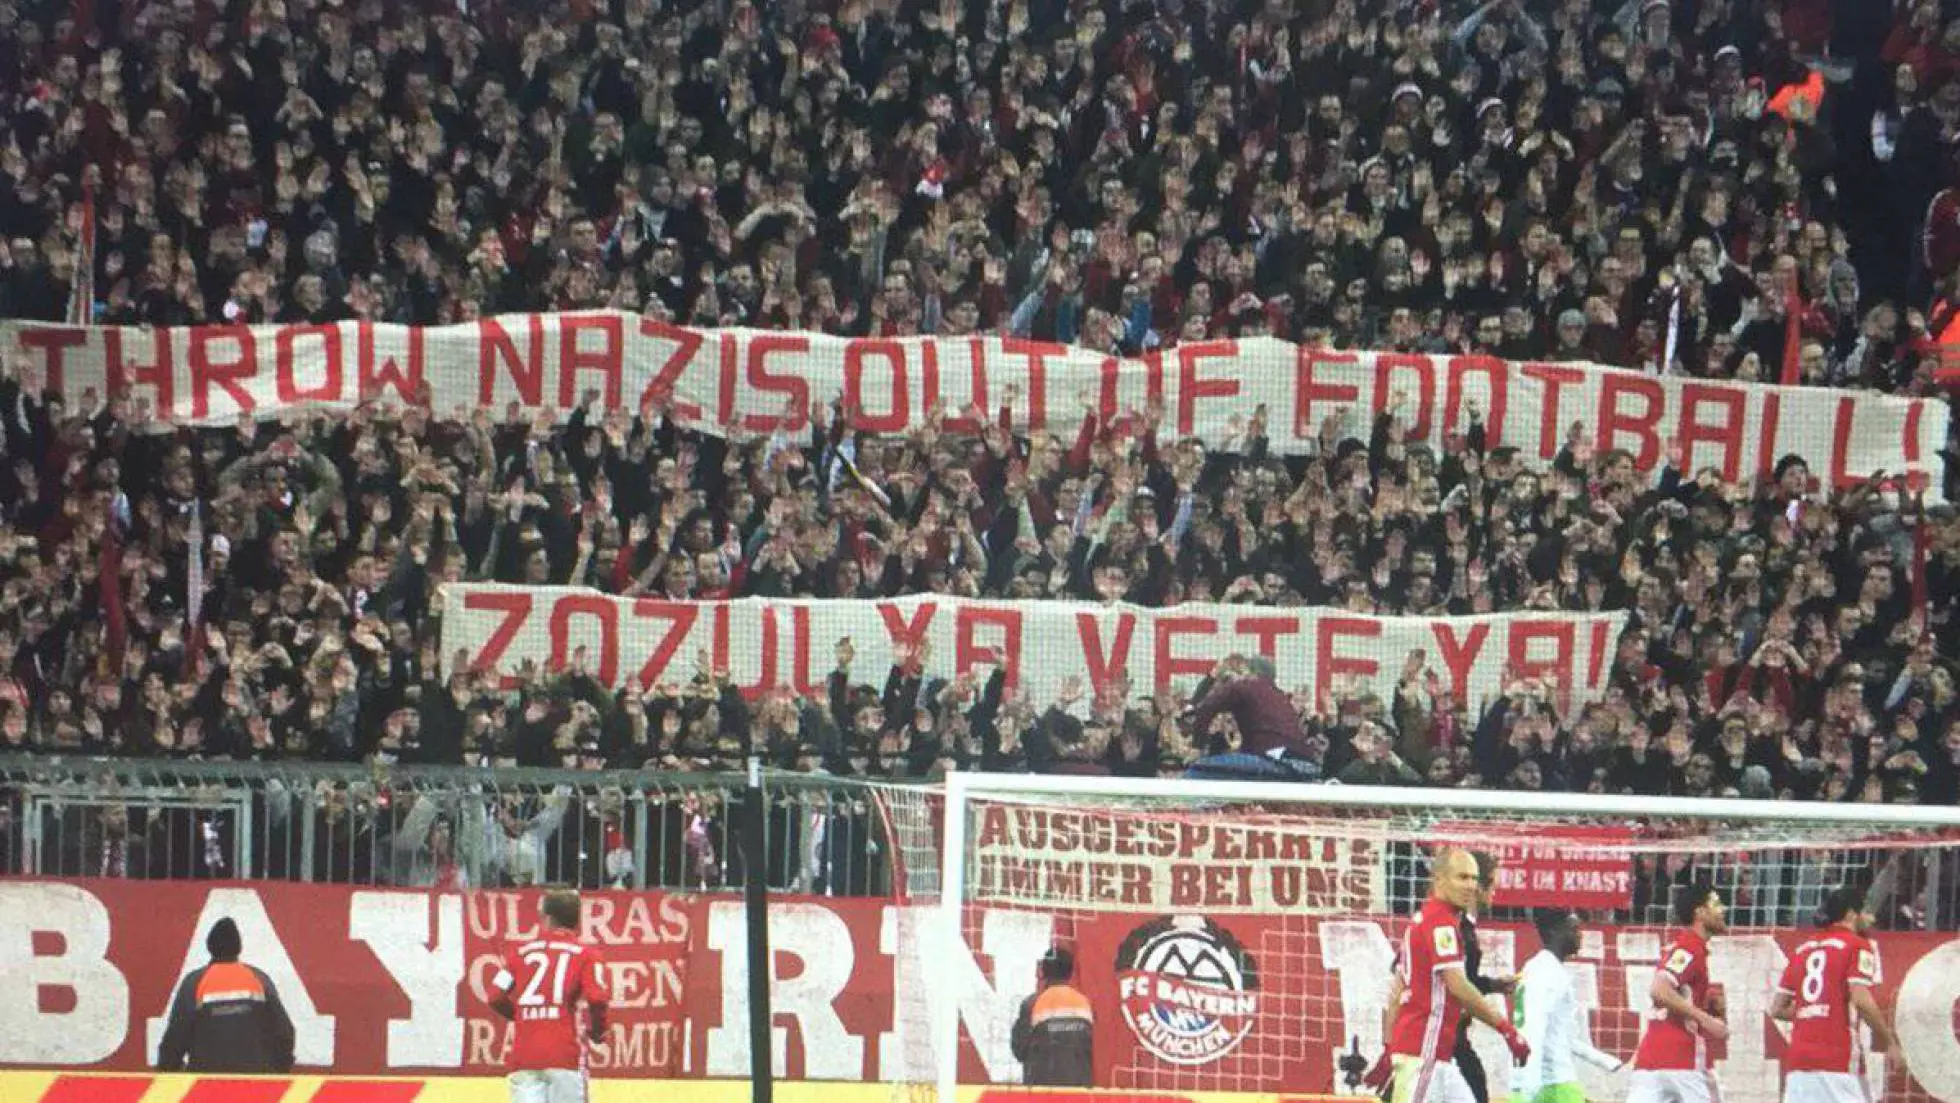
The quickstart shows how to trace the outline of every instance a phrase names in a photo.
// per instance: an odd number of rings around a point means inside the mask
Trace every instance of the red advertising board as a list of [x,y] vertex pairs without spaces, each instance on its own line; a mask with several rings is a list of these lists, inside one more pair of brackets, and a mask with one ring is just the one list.
[[1586,825],[1502,824],[1485,821],[1438,825],[1434,832],[1435,841],[1474,847],[1495,855],[1500,860],[1494,899],[1499,907],[1555,907],[1604,910],[1625,909],[1632,905],[1634,883],[1632,854],[1633,830],[1617,825]]
[[[968,909],[964,952],[948,954],[932,909],[871,900],[793,898],[771,905],[778,1075],[797,1080],[931,1082],[936,1070],[932,1025],[942,1000],[954,1004],[962,1024],[961,1080],[1011,1084],[1020,1072],[1007,1051],[1008,1029],[1045,950],[1059,939],[1076,947],[1080,981],[1097,1009],[1097,1073],[1102,1087],[1169,1093],[1223,1091],[1310,1095],[1344,1089],[1346,1064],[1373,1059],[1398,921],[1378,916],[1256,913],[1056,913],[1014,908]],[[482,997],[495,954],[534,926],[535,893],[432,893],[330,886],[84,881],[0,881],[0,970],[12,989],[0,1006],[0,1066],[134,1072],[148,1066],[176,979],[204,961],[203,932],[221,915],[240,924],[247,960],[271,975],[296,1023],[300,1072],[352,1076],[487,1075],[499,1070],[504,1032]],[[747,1073],[745,918],[739,899],[646,892],[589,894],[585,936],[602,949],[618,1001],[607,1043],[593,1057],[602,1078],[736,1078]],[[1953,1019],[1960,996],[1960,936],[1922,932],[1882,933],[1884,983],[1878,993],[1899,1024],[1903,1058],[1877,1062],[1872,1083],[1888,1100],[1960,1101],[1960,1042]],[[1769,1103],[1778,1097],[1783,1033],[1767,1015],[1774,982],[1800,931],[1736,929],[1714,943],[1711,971],[1725,992],[1731,1036],[1715,1068],[1729,1100]],[[1574,975],[1600,1047],[1624,1057],[1632,1052],[1662,930],[1589,926]],[[1481,930],[1488,971],[1515,970],[1533,949],[1529,932],[1495,923]],[[1507,1077],[1500,1041],[1480,1038],[1496,1092]],[[1618,1098],[1624,1080],[1608,1076],[1586,1085],[1590,1098]]]

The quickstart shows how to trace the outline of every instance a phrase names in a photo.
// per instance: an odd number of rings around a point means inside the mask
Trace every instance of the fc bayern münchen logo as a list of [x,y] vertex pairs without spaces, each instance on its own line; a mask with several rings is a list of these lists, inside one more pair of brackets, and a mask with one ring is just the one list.
[[1156,920],[1133,931],[1120,946],[1116,965],[1120,1004],[1125,1021],[1144,1049],[1168,1063],[1190,1066],[1208,1064],[1230,1053],[1249,1032],[1257,1011],[1257,975],[1253,959],[1229,932],[1202,916],[1181,916]]

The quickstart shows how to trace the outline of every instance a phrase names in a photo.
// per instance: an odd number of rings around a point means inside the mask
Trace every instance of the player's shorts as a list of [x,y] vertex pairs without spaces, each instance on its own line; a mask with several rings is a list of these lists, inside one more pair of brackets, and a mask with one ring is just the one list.
[[572,1069],[548,1069],[544,1070],[522,1070],[511,1073],[508,1078],[511,1103],[587,1103],[587,1078],[584,1071]]
[[1848,1072],[1807,1071],[1791,1071],[1786,1077],[1783,1097],[1786,1103],[1871,1103],[1863,1078]]
[[1510,1103],[1585,1103],[1585,1096],[1581,1085],[1577,1081],[1543,1086],[1533,1095],[1528,1097],[1521,1093],[1513,1093],[1510,1097]]
[[1475,1103],[1475,1096],[1454,1062],[1448,1059],[1426,1063],[1419,1057],[1398,1055],[1393,1058],[1393,1077],[1390,1103]]
[[1719,1103],[1720,1095],[1713,1074],[1706,1070],[1649,1070],[1641,1069],[1632,1071],[1625,1103]]

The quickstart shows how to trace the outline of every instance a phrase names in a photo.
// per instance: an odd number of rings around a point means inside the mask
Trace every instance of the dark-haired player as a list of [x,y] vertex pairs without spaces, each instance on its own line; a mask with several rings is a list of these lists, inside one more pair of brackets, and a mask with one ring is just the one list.
[[1626,1103],[1713,1103],[1718,1097],[1707,1044],[1727,1038],[1727,1029],[1717,1006],[1709,999],[1708,940],[1726,930],[1725,904],[1719,892],[1703,883],[1677,887],[1671,904],[1674,918],[1680,929],[1665,950],[1651,985],[1647,1027],[1638,1045]]
[[1867,1103],[1863,1079],[1863,1046],[1856,1030],[1860,1019],[1871,1029],[1874,1051],[1883,1054],[1896,1048],[1896,1035],[1871,991],[1882,981],[1878,950],[1867,934],[1874,922],[1859,893],[1847,886],[1828,893],[1820,917],[1826,929],[1793,950],[1778,986],[1770,1014],[1792,1025],[1784,1060],[1786,1103]]
[[1588,1022],[1566,963],[1580,948],[1579,919],[1569,910],[1546,909],[1533,916],[1542,948],[1522,969],[1511,1003],[1513,1019],[1532,1049],[1527,1059],[1513,1068],[1511,1103],[1585,1103],[1575,1061],[1583,1061],[1612,1072],[1625,1062],[1596,1048]]

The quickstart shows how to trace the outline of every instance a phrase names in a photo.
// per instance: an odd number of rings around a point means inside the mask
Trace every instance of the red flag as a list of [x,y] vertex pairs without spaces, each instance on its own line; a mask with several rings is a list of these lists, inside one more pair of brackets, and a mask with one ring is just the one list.
[[1802,382],[1800,365],[1804,306],[1794,276],[1786,294],[1786,334],[1781,379],[1782,385],[1795,386]]

